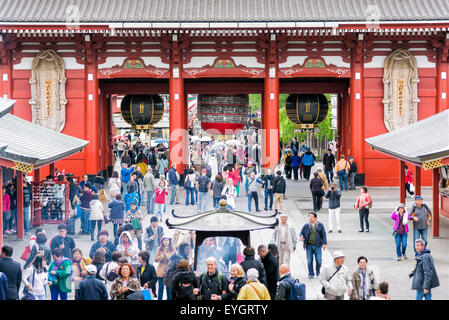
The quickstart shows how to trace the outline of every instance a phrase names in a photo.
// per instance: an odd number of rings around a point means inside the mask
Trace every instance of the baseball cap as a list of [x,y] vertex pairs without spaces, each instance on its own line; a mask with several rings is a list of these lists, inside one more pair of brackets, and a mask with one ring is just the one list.
[[345,257],[344,253],[342,251],[338,250],[334,252],[333,257],[335,259],[339,258],[340,257]]
[[97,269],[95,265],[90,264],[86,266],[86,271],[90,274],[95,274],[97,273]]
[[413,198],[416,200],[423,200],[423,197],[421,195],[417,195]]

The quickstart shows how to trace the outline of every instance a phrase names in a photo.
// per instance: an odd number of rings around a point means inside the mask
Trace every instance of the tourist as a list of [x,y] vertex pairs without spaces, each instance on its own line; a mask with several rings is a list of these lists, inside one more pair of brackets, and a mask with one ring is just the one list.
[[17,232],[14,228],[14,224],[16,224],[17,218],[17,195],[16,191],[15,186],[12,182],[7,185],[6,193],[7,192],[9,196],[10,209],[9,210],[9,220],[6,224],[7,229],[6,229],[5,233],[8,234],[14,234]]
[[103,175],[102,171],[98,171],[97,174],[94,179],[93,184],[97,190],[102,190],[104,188],[105,180],[103,176]]
[[412,290],[416,290],[416,300],[422,300],[423,298],[426,300],[432,300],[432,296],[431,289],[435,288],[440,286],[439,280],[437,275],[433,258],[430,253],[432,252],[426,248],[426,243],[424,239],[417,239],[414,243],[415,247],[415,251],[419,254],[416,257],[416,264],[415,268],[409,275],[410,278],[413,278],[412,283]]
[[[131,166],[129,169],[130,164],[125,162],[124,164],[122,161],[121,178],[121,179],[123,187],[122,194],[124,194],[128,193],[128,184],[130,180],[131,176],[131,174],[134,170],[134,166]],[[122,160],[123,162],[123,158],[122,156]],[[126,155],[126,150],[125,153]]]
[[126,263],[119,267],[118,272],[119,277],[115,279],[111,287],[110,297],[114,300],[126,300],[126,297],[130,294],[142,290],[138,279],[134,278],[135,271],[130,263]]
[[198,288],[194,288],[194,293],[201,296],[202,300],[222,300],[229,297],[226,293],[228,293],[228,287],[229,285],[226,277],[222,273],[217,270],[217,260],[213,257],[208,257],[206,260],[206,267],[207,271],[201,274],[198,281]]
[[301,145],[299,147],[299,152],[304,153],[305,153],[309,150],[311,149],[305,144],[305,141],[301,141]]
[[[317,216],[316,212],[309,212],[308,218],[309,222],[304,225],[300,233],[300,239],[303,243],[303,246],[306,251],[308,267],[308,278],[311,279],[316,275],[318,277],[320,276],[320,272],[322,261],[322,250],[325,250],[327,245],[327,241],[325,229],[323,224],[317,220]],[[314,256],[315,258],[316,265],[315,272],[314,274],[313,261]]]
[[161,154],[160,158],[157,160],[157,164],[156,168],[158,171],[160,180],[161,178],[166,179],[166,173],[168,172],[169,162],[166,157],[165,154]]
[[171,168],[168,172],[168,182],[171,191],[171,195],[169,204],[172,205],[176,204],[175,203],[176,192],[179,182],[179,180],[177,176],[176,168],[176,164],[174,163],[173,163]]
[[171,286],[173,282],[176,272],[176,268],[179,262],[183,259],[189,260],[189,256],[191,252],[191,248],[189,244],[183,243],[181,244],[176,252],[172,245],[171,238],[163,237],[161,244],[156,253],[155,262],[158,262],[159,264],[157,268],[158,284],[158,300],[163,300],[164,284],[166,288],[166,294],[167,300],[172,300],[171,291]]
[[279,265],[280,265],[279,252],[278,247],[275,243],[271,243],[268,245],[268,249],[270,253],[271,252],[274,258],[277,260],[278,264]]
[[293,172],[293,176],[295,181],[298,181],[298,171],[301,163],[301,159],[298,154],[298,151],[296,150],[293,151],[293,155],[291,158],[291,167]]
[[168,195],[167,188],[165,180],[161,178],[158,185],[155,190],[155,216],[159,216],[159,220],[162,221],[162,216],[163,210],[165,213],[165,205],[166,199],[164,198]]
[[345,256],[342,251],[336,250],[333,255],[333,262],[329,265],[325,266],[322,271],[320,278],[320,283],[322,284],[324,292],[324,296],[326,300],[344,300],[345,293],[351,296],[353,288],[348,268],[344,264]]
[[67,294],[71,292],[72,281],[71,280],[72,268],[72,264],[69,258],[63,256],[62,250],[59,248],[52,250],[53,260],[48,269],[49,274],[48,276],[48,280],[50,284],[51,298],[53,300],[58,300],[59,297],[62,300],[67,300]]
[[392,300],[387,296],[389,288],[389,284],[386,282],[382,282],[379,284],[379,288],[376,291],[376,292],[375,296],[371,296],[369,300]]
[[[430,209],[427,205],[423,203],[423,197],[420,195],[416,195],[414,199],[415,204],[412,207],[410,214],[412,218],[413,222],[413,242],[420,238],[424,240],[427,245],[427,241],[428,229],[431,224],[432,220],[432,213]],[[418,253],[415,246],[415,254],[417,257]]]
[[287,214],[284,213],[280,215],[280,223],[275,228],[273,232],[272,238],[270,242],[276,245],[276,249],[278,250],[278,255],[279,259],[278,264],[286,264],[290,265],[291,260],[291,256],[296,249],[297,237],[296,232],[294,226],[287,222],[288,218]]
[[23,181],[23,215],[24,227],[25,235],[29,235],[30,231],[30,225],[31,217],[30,208],[33,197],[32,193],[31,186],[27,179],[24,176]]
[[332,150],[329,148],[325,154],[323,156],[323,162],[324,172],[328,181],[331,182],[333,182],[333,168],[334,168],[336,164],[334,155],[332,154]]
[[19,296],[19,289],[21,285],[22,279],[22,272],[20,263],[17,262],[12,259],[13,252],[13,248],[9,246],[3,246],[2,248],[0,260],[0,271],[5,275],[7,279],[8,287],[6,293],[6,300],[18,300]]
[[[186,199],[185,204],[187,207],[190,203],[193,207],[194,203],[195,205],[194,192],[196,181],[196,176],[193,169],[188,169],[187,172],[184,186],[186,193]],[[189,204],[189,200],[190,198],[190,202]]]
[[349,171],[348,172],[350,183],[350,190],[355,190],[356,188],[355,183],[355,179],[357,175],[357,171],[358,171],[357,165],[353,157],[349,157],[350,167]]
[[108,204],[109,209],[110,207],[110,211],[109,220],[112,222],[113,226],[113,232],[114,238],[117,234],[117,229],[124,224],[125,204],[122,200],[122,198],[121,194],[117,194],[114,200]]
[[292,150],[286,151],[287,154],[285,155],[284,160],[284,171],[287,179],[290,180],[292,176],[292,165],[291,167],[292,161],[292,154],[290,151]]
[[57,228],[58,230],[58,234],[53,237],[50,242],[50,248],[52,252],[59,247],[62,251],[63,257],[70,258],[72,257],[72,251],[75,247],[75,243],[72,237],[68,236],[67,233],[66,225],[64,224],[59,224]]
[[119,242],[119,243],[116,249],[118,251],[123,253],[123,255],[127,260],[127,262],[133,266],[137,266],[138,264],[138,260],[137,256],[139,251],[138,249],[137,240],[132,238],[131,234],[129,231],[125,231],[120,235]]
[[257,179],[254,171],[252,171],[245,181],[245,189],[247,193],[248,197],[248,212],[251,212],[251,203],[253,198],[255,202],[256,212],[260,212],[259,207],[258,195],[260,191],[258,184],[261,185],[263,184],[263,181],[258,178]]
[[307,150],[302,157],[302,163],[304,166],[305,167],[304,172],[304,177],[307,181],[310,179],[311,169],[315,164],[315,156],[312,152],[308,146],[307,149]]
[[139,252],[138,257],[139,266],[137,268],[137,279],[139,279],[141,286],[146,289],[150,289],[153,295],[156,291],[156,287],[157,277],[156,270],[153,264],[149,263],[150,255],[147,251],[143,250]]
[[240,241],[238,238],[232,237],[226,237],[226,239],[222,245],[220,246],[223,250],[224,254],[222,258],[224,262],[226,270],[229,268],[229,264],[235,264],[237,260],[237,256],[240,252]]
[[[239,164],[235,163],[233,168],[231,172],[229,173],[229,177],[232,178],[234,187],[236,188],[236,193],[237,197],[239,196],[240,186],[243,178],[242,175],[243,174]],[[254,169],[252,167],[252,163],[250,162],[248,163],[248,167],[246,170],[254,171]]]
[[142,218],[142,213],[140,209],[138,209],[137,204],[133,201],[132,203],[131,201],[130,209],[126,212],[124,220],[126,224],[130,223],[133,227],[133,234],[137,238],[139,251],[140,250],[142,250],[142,226],[141,222]]
[[223,182],[221,175],[216,175],[214,180],[211,185],[211,193],[213,200],[213,208],[216,209],[218,208],[218,204],[221,197],[222,192],[224,187]]
[[[273,190],[274,206],[275,212],[280,215],[283,211],[283,201],[285,196],[286,186],[286,182],[282,175],[281,171],[279,170],[277,171],[276,172],[276,177],[274,178],[273,185]],[[278,211],[278,202],[279,204],[280,211]]]
[[42,227],[41,231],[37,232],[36,234],[35,245],[31,245],[31,250],[27,260],[26,261],[23,268],[27,270],[28,267],[32,262],[34,258],[37,254],[43,254],[44,257],[47,265],[49,265],[50,264],[52,260],[51,256],[51,250],[46,243],[47,241],[47,237]]
[[72,251],[72,259],[73,281],[75,292],[76,293],[79,288],[80,283],[87,275],[86,269],[87,265],[91,264],[92,262],[90,257],[83,257],[82,251],[78,248],[74,248]]
[[247,276],[248,280],[246,285],[242,287],[238,295],[237,300],[271,300],[269,291],[265,285],[258,280],[259,274],[258,269],[252,268],[247,271]]
[[122,183],[117,171],[114,171],[111,178],[109,180],[108,184],[110,199],[115,199],[116,197],[116,195],[121,194],[121,189]]
[[97,226],[97,239],[103,223],[105,215],[103,205],[99,200],[98,195],[94,194],[92,197],[92,201],[90,201],[90,214],[89,218],[91,225],[90,229],[91,235],[91,241],[94,241],[94,238],[95,226]]
[[[265,211],[268,211],[268,208],[271,212],[273,205],[273,189],[274,177],[270,168],[268,168],[263,180],[264,196],[265,203],[264,208]],[[269,206],[268,204],[268,200],[270,200]]]
[[9,225],[9,221],[11,217],[10,206],[11,205],[9,193],[5,191],[7,190],[5,186],[2,187],[2,191],[3,217],[3,231],[2,229],[3,234],[11,234],[9,228],[8,230]]
[[366,257],[360,256],[357,260],[359,267],[352,275],[352,283],[353,289],[349,300],[368,300],[375,295],[375,291],[379,288],[377,278],[375,272],[367,266],[368,260]]
[[130,210],[131,208],[131,204],[133,201],[138,209],[140,206],[140,198],[138,193],[135,188],[131,183],[131,181],[130,180],[130,184],[128,187],[128,193],[124,195],[125,208],[126,212]]
[[319,177],[319,176],[318,172],[314,172],[314,178],[310,180],[310,182],[309,186],[312,196],[313,204],[313,208],[314,212],[316,212],[320,211],[321,207],[321,199],[323,191],[322,186],[323,188],[323,182]]
[[334,217],[335,215],[337,228],[338,233],[342,233],[340,221],[341,209],[340,205],[341,191],[337,190],[337,187],[335,183],[330,184],[330,188],[327,192],[325,196],[325,197],[329,199],[328,212],[329,218],[329,222],[328,224],[329,228],[328,233],[332,233],[334,224],[333,223]]
[[233,182],[232,178],[228,178],[226,181],[226,185],[224,187],[222,191],[222,196],[225,196],[226,198],[227,203],[227,207],[232,210],[236,208],[235,199],[236,195],[237,197],[236,189],[233,184]]
[[369,210],[372,206],[372,199],[370,195],[368,194],[367,187],[363,185],[360,189],[360,195],[357,199],[356,203],[354,206],[354,208],[359,210],[360,226],[361,229],[357,232],[364,232],[364,220],[365,222],[366,228],[366,232],[369,232],[369,223],[368,219],[369,215]]
[[98,268],[94,265],[88,265],[86,270],[87,274],[86,278],[81,282],[79,286],[79,290],[77,291],[75,296],[75,300],[108,300],[108,293],[105,286],[103,282],[99,280],[96,276]]
[[35,256],[30,266],[23,271],[22,281],[24,285],[24,291],[26,291],[33,295],[35,300],[46,300],[46,288],[48,281],[48,272],[45,257],[39,254]]
[[395,222],[393,229],[393,233],[395,240],[397,257],[397,261],[402,261],[402,258],[407,259],[406,251],[407,245],[407,237],[409,230],[408,226],[408,222],[411,218],[408,213],[404,204],[401,203],[392,213],[391,217]]
[[258,248],[258,254],[264,267],[266,275],[267,283],[267,288],[270,294],[272,300],[274,300],[276,296],[277,286],[279,279],[279,267],[278,262],[268,250],[267,245],[260,245]]
[[411,185],[413,185],[413,175],[411,171],[409,169],[407,165],[405,165],[405,197],[407,197],[407,191],[412,197],[414,194],[413,190],[412,192],[411,189]]
[[147,211],[147,214],[154,214],[154,194],[156,186],[156,183],[155,178],[153,174],[153,169],[149,166],[143,180],[145,190],[147,197],[147,203],[146,207]]
[[150,220],[150,224],[146,229],[146,234],[144,240],[146,246],[146,250],[150,253],[150,263],[154,263],[154,258],[156,254],[157,249],[160,245],[161,242],[164,235],[164,231],[162,226],[158,226],[158,221],[157,217],[153,216],[152,216]]
[[247,282],[247,277],[246,279],[245,273],[241,265],[237,263],[235,263],[230,266],[230,276],[228,280],[229,285],[228,286],[228,292],[223,296],[223,300],[237,300],[238,295],[241,289],[245,286]]
[[285,264],[282,264],[279,268],[280,277],[279,279],[276,297],[276,300],[289,300],[290,294],[291,289],[292,291],[292,284],[295,281],[291,275],[289,265]]
[[90,227],[91,227],[89,218],[90,214],[90,203],[93,198],[92,192],[91,191],[89,185],[85,185],[80,191],[81,193],[79,197],[81,202],[80,206],[81,212],[81,229],[79,233],[79,235],[89,235],[90,233]]
[[171,287],[172,300],[196,300],[196,297],[194,293],[194,288],[198,288],[198,281],[194,273],[191,269],[188,260],[182,258],[178,263],[176,267],[176,273],[173,280]]
[[[337,174],[339,178],[340,188],[341,191],[346,190],[347,192],[348,188],[348,176],[351,166],[349,162],[345,159],[345,155],[341,153],[340,158],[340,159],[337,163],[335,169]],[[351,188],[352,190],[352,185]]]
[[126,164],[129,168],[132,164],[132,160],[131,157],[129,153],[129,150],[125,150],[122,155],[120,160],[122,165]]
[[254,248],[250,247],[246,247],[243,252],[244,258],[244,262],[243,260],[240,264],[245,272],[246,274],[249,269],[253,268],[257,269],[259,276],[259,281],[266,285],[267,283],[266,275],[263,263],[255,259],[255,252]]
[[[91,264],[92,266],[93,264],[96,268],[96,270],[95,274],[93,274],[98,280],[102,280],[102,279],[99,273],[103,267],[106,262],[105,254],[105,250],[102,248],[100,248],[95,251]],[[88,270],[89,264],[86,268],[87,273],[89,273]]]
[[207,200],[208,192],[210,189],[211,184],[210,179],[206,176],[207,172],[205,168],[204,170],[203,168],[201,177],[199,177],[196,183],[196,186],[199,192],[198,201],[198,212],[205,212],[207,207]]
[[[114,251],[111,256],[111,261],[104,264],[102,268],[99,272],[100,277],[103,279],[108,293],[108,297],[110,297],[109,294],[113,281],[110,281],[107,276],[115,270],[119,264],[118,263],[119,259],[122,258],[123,254],[122,253],[118,251]],[[125,261],[123,262],[126,262],[126,258]]]
[[88,180],[88,175],[86,174],[84,174],[81,182],[80,183],[80,187],[83,191],[84,189],[84,187],[87,186],[89,187],[89,190],[91,190],[95,193],[98,193],[98,191],[96,187]]

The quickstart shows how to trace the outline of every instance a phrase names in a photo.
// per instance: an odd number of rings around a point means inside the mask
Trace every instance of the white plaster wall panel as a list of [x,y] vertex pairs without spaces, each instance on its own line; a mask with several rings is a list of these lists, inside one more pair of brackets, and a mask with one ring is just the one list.
[[432,62],[429,62],[427,56],[423,56],[421,55],[419,56],[415,55],[415,57],[417,60],[417,64],[418,68],[436,68],[436,63]]
[[237,65],[243,65],[250,68],[263,68],[266,66],[263,64],[261,64],[258,62],[256,57],[232,57],[236,64]]
[[384,62],[386,58],[386,56],[373,56],[372,59],[372,61],[364,64],[364,68],[383,68],[384,66]]
[[107,57],[105,63],[99,64],[98,67],[100,69],[106,68],[110,68],[113,66],[118,65],[122,65],[126,57]]
[[288,68],[293,66],[294,65],[299,64],[303,64],[306,58],[306,56],[288,56],[286,62],[279,64],[279,67],[282,68]]
[[145,65],[151,65],[157,68],[168,68],[169,66],[169,64],[167,64],[163,63],[160,57],[142,57],[143,62],[144,60]]
[[337,66],[339,67],[343,67],[350,68],[350,63],[344,62],[342,57],[340,56],[327,56],[323,55],[322,57],[328,65],[332,64]]
[[190,63],[186,64],[184,64],[183,68],[198,68],[202,67],[206,65],[212,65],[216,57],[192,57]]
[[[68,70],[79,70],[84,69],[84,65],[76,62],[76,58],[72,57],[63,57],[63,58],[65,65],[65,69]],[[13,69],[16,70],[31,70],[32,64],[34,57],[24,57],[19,64],[13,65]]]

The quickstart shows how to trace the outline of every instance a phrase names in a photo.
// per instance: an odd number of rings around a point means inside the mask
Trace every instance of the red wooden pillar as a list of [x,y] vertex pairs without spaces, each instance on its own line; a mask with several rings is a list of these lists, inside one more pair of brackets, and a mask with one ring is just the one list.
[[340,159],[340,156],[342,152],[342,136],[343,132],[342,119],[342,101],[343,101],[341,92],[340,94],[339,92],[337,102],[337,128],[336,137],[335,139],[337,143],[336,146],[337,146],[337,150],[336,155],[335,154],[336,159]]
[[105,170],[107,167],[107,160],[109,143],[108,138],[108,125],[107,102],[107,98],[106,93],[102,92],[99,98],[99,128],[100,132],[99,139],[100,157],[99,170]]
[[108,95],[107,104],[107,122],[108,124],[107,129],[108,149],[107,160],[107,164],[106,162],[107,167],[112,166],[114,166],[113,159],[113,144],[112,139],[115,135],[114,129],[113,126],[113,114],[112,116],[113,100],[112,95]]
[[400,193],[400,203],[404,203],[405,205],[405,191],[406,193],[405,186],[405,163],[404,161],[400,161],[400,189],[399,187]]
[[23,173],[20,171],[16,171],[16,188],[17,210],[17,219],[16,223],[17,227],[17,239],[21,241],[24,237],[24,215],[23,194]]
[[55,163],[51,163],[49,166],[49,175],[55,176]]
[[349,121],[350,129],[350,155],[354,157],[358,167],[358,172],[363,174],[365,172],[364,161],[364,120],[363,85],[364,70],[363,59],[363,50],[359,50],[362,46],[363,40],[359,39],[355,48],[351,50],[351,68],[350,91],[350,123]]
[[3,168],[1,165],[0,167],[0,248],[3,247],[3,178],[2,174],[3,172]]
[[276,48],[276,39],[274,34],[272,33],[267,52],[264,87],[263,103],[261,115],[262,117],[262,138],[261,151],[262,155],[261,160],[261,164],[263,168],[273,168],[279,161],[279,89],[278,62]]
[[448,93],[447,91],[448,89],[449,65],[447,61],[443,61],[442,57],[440,56],[436,64],[437,73],[436,82],[436,112],[438,113],[448,109],[448,104],[449,106],[448,99],[449,97],[447,97]]
[[[13,71],[11,56],[11,50],[6,49],[6,45],[8,40],[6,35],[0,35],[0,52],[6,54],[0,56],[0,97],[6,96],[11,99],[12,97],[12,88],[13,90],[12,83],[13,82],[12,75],[12,69]],[[13,114],[13,112],[10,113]]]
[[[346,159],[348,159],[349,155],[349,151],[350,143],[349,139],[350,135],[350,127],[349,123],[350,123],[349,119],[350,115],[349,93],[348,92],[344,92],[342,96],[342,118],[341,122],[342,128],[341,133],[342,131],[342,141],[341,154],[345,155]],[[338,158],[337,161],[339,160]]]
[[[37,202],[38,206],[36,208],[33,203],[32,210],[32,215],[34,216],[33,221],[33,226],[40,226],[41,224],[41,209],[40,202]],[[40,173],[40,169],[36,169],[35,171],[34,178],[34,182],[38,184],[39,184],[41,180]],[[39,198],[40,196],[40,191],[38,191],[39,193]],[[35,195],[33,193],[33,200]],[[34,199],[33,202],[34,204]]]
[[86,53],[84,86],[85,92],[85,107],[84,111],[85,127],[85,140],[88,140],[89,142],[85,149],[85,173],[90,174],[97,174],[99,167],[99,106],[97,70],[97,59],[96,50],[91,48],[91,43],[90,38],[87,34],[85,37],[85,51]]
[[183,77],[181,49],[178,46],[177,36],[174,35],[172,42],[169,87],[169,125],[170,129],[169,142],[170,157],[169,155],[170,166],[174,163],[179,174],[183,173],[185,168],[188,164],[188,139],[187,122],[185,118],[187,117],[187,101],[184,101],[184,82]]
[[415,183],[415,195],[421,195],[421,167],[417,166],[415,166],[415,178],[416,176]]
[[439,190],[439,168],[435,168],[437,169],[433,169],[432,174],[433,172],[432,179],[432,188],[433,212],[433,220],[432,225],[433,233],[433,237],[439,237],[439,201],[440,197]]

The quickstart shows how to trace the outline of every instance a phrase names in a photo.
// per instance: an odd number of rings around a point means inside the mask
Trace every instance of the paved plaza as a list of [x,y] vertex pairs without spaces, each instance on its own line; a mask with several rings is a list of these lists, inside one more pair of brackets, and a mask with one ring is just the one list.
[[[374,205],[370,210],[370,233],[358,233],[359,227],[359,219],[358,212],[353,209],[353,205],[360,191],[344,191],[341,200],[342,213],[341,218],[342,233],[335,233],[328,234],[328,247],[323,253],[323,265],[332,262],[331,253],[338,249],[342,249],[346,256],[345,264],[351,269],[355,271],[357,258],[362,255],[368,258],[370,266],[378,273],[380,281],[387,281],[390,285],[389,296],[395,300],[410,300],[415,298],[415,292],[411,290],[411,281],[407,275],[413,270],[415,263],[412,242],[412,232],[409,233],[407,250],[408,260],[402,261],[396,261],[395,247],[392,232],[393,222],[390,218],[392,210],[398,203],[399,195],[399,188],[369,188],[368,190],[372,197]],[[449,222],[447,218],[440,216],[440,239],[429,238],[428,247],[432,252],[441,286],[432,290],[432,299],[449,299],[449,254],[446,250],[449,246]],[[288,180],[284,211],[289,215],[289,223],[293,223],[298,234],[302,227],[307,221],[307,213],[312,210],[311,194],[307,182],[303,180],[297,182]],[[300,241],[292,258],[291,268],[293,275],[306,284],[307,288],[307,300],[313,300],[322,299],[321,286],[317,278],[308,279],[306,254]],[[4,243],[14,248],[13,258],[23,263],[20,256],[29,240],[18,241],[15,236],[8,236]],[[272,229],[251,232],[251,244],[256,249],[259,244],[269,244],[272,234]],[[77,236],[73,237],[78,247],[87,255],[92,244],[89,236]],[[196,206],[173,205],[168,207],[165,219],[171,210],[181,211],[185,214],[196,212]],[[322,208],[318,215],[318,220],[323,223],[327,232],[328,226],[327,200],[325,200]],[[236,200],[237,210],[247,211],[247,198],[241,194]],[[431,188],[423,188],[424,202],[432,209]],[[50,239],[56,233],[56,225],[47,225],[46,229]],[[144,229],[149,225],[150,216],[145,214],[143,221]],[[185,203],[184,189],[180,188],[180,202]],[[106,228],[112,235],[112,224],[107,224]],[[212,199],[208,199],[208,209],[212,209]],[[165,229],[166,234],[171,236],[174,230]],[[259,200],[260,206],[263,210],[263,195]],[[411,207],[412,200],[407,197],[407,206]],[[76,231],[79,231],[79,218],[76,223]]]

